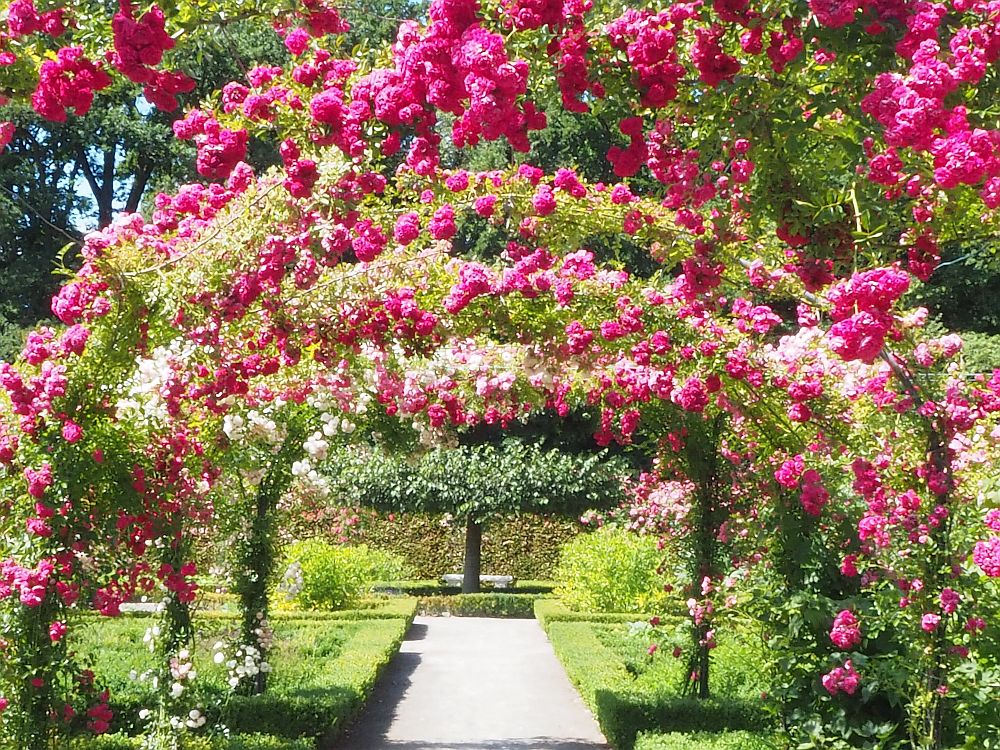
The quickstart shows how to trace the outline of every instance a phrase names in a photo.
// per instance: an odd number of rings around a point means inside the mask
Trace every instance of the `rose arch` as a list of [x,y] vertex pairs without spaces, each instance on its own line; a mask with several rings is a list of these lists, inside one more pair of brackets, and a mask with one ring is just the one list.
[[[599,443],[646,441],[658,461],[631,489],[645,503],[663,482],[690,481],[689,507],[655,529],[690,569],[684,599],[696,636],[691,682],[706,696],[715,631],[736,608],[757,618],[785,659],[780,699],[785,716],[847,726],[888,686],[908,698],[898,720],[916,748],[941,748],[954,722],[978,722],[973,694],[997,627],[1000,523],[989,465],[997,456],[1000,374],[963,374],[959,338],[925,333],[926,311],[906,309],[907,289],[934,272],[941,244],[992,230],[1000,171],[989,111],[997,53],[995,9],[990,3],[676,3],[658,10],[616,8],[612,3],[435,1],[424,24],[404,22],[394,45],[367,56],[341,54],[337,11],[312,1],[290,9],[278,26],[294,59],[287,69],[259,67],[174,123],[175,134],[197,145],[197,169],[209,182],[158,196],[150,217],[127,216],[85,240],[81,268],[51,302],[61,326],[33,331],[18,362],[0,365],[0,499],[9,546],[0,577],[0,722],[16,748],[48,748],[76,721],[99,733],[109,726],[108,697],[72,659],[66,635],[88,607],[112,617],[134,594],[155,592],[167,602],[156,647],[164,679],[192,635],[193,546],[206,538],[220,512],[252,517],[245,569],[236,573],[248,643],[267,601],[260,568],[273,564],[269,510],[292,481],[323,484],[319,444],[379,438],[403,446],[437,442],[479,423],[507,425],[544,409],[557,417],[584,403],[600,413]],[[150,104],[170,108],[189,82],[163,62],[174,43],[164,11],[123,6],[105,30],[97,19],[17,0],[8,7],[3,66],[40,114],[56,120],[84,112],[115,75],[140,83]],[[543,169],[519,157],[556,114],[606,126],[612,182],[588,179],[567,163]],[[660,264],[648,279],[631,275],[592,250],[625,237]],[[472,223],[497,238],[492,260],[468,260],[453,251],[457,232]],[[184,741],[170,719],[183,701],[165,691],[146,731],[161,747]],[[494,169],[459,169],[456,155],[496,141],[515,155]],[[257,174],[244,162],[252,137],[278,143],[282,165]],[[240,481],[247,506],[222,499]]]

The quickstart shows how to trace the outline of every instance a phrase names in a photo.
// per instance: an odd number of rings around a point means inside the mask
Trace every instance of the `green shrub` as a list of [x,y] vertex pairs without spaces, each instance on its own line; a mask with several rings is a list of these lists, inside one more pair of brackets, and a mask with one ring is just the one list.
[[594,533],[581,535],[564,545],[555,578],[558,584],[556,594],[570,609],[610,612],[636,612],[655,611],[666,605],[666,599],[662,589],[662,580],[656,571],[662,560],[662,555],[654,538],[605,527]]
[[473,593],[442,596],[422,597],[419,602],[419,609],[423,615],[439,615],[447,613],[453,616],[491,617],[522,618],[529,619],[533,617],[534,596],[530,595],[506,593]]
[[334,546],[316,538],[290,544],[286,550],[287,568],[278,589],[284,596],[285,603],[305,609],[346,609],[356,605],[366,590],[376,581],[402,578],[406,572],[406,565],[399,556],[384,551],[370,549],[366,545],[350,546]]
[[688,734],[673,732],[664,734],[652,733],[641,733],[637,739],[635,750],[777,750],[788,746],[770,734],[765,734],[737,731],[716,733],[700,732]]
[[346,548],[359,556],[359,564],[368,586],[379,581],[406,579],[412,575],[411,569],[402,556],[390,551],[371,547],[362,544]]

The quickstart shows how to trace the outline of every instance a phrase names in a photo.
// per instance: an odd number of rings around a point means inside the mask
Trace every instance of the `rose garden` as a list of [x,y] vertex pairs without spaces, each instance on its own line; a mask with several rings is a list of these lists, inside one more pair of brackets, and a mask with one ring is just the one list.
[[[614,749],[1000,748],[1000,373],[923,303],[949,264],[975,251],[989,273],[1000,221],[1000,5],[992,0],[719,0],[631,4],[608,0],[435,0],[400,17],[385,6],[336,6],[321,0],[169,0],[155,4],[12,0],[0,14],[0,168],[118,104],[169,127],[156,144],[194,165],[200,180],[144,191],[158,157],[104,157],[102,173],[86,166],[104,134],[91,132],[72,178],[102,201],[96,228],[65,250],[65,275],[40,323],[25,329],[0,375],[0,749],[328,748],[359,715],[417,612],[535,618]],[[234,34],[274,41],[271,57],[236,54]],[[480,572],[517,577],[511,589],[480,592]],[[236,57],[239,73],[206,83],[211,65]],[[437,579],[465,568],[460,594]],[[375,17],[392,27],[386,39],[364,24]]]

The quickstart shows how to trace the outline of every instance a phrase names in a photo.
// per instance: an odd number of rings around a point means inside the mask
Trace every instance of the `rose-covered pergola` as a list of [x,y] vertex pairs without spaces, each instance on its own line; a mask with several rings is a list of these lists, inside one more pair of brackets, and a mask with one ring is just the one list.
[[[583,403],[600,410],[599,442],[650,440],[660,460],[635,490],[646,503],[658,482],[692,481],[691,507],[658,529],[691,564],[686,600],[696,637],[692,679],[706,695],[714,631],[734,607],[758,617],[782,661],[775,697],[790,732],[834,735],[855,746],[878,740],[865,712],[884,693],[904,697],[890,714],[916,748],[941,748],[957,725],[968,736],[995,731],[995,699],[976,699],[997,659],[1000,510],[989,508],[1000,428],[1000,375],[963,373],[958,336],[925,334],[926,313],[904,307],[912,279],[932,276],[940,244],[990,234],[997,219],[1000,133],[991,110],[1000,35],[992,2],[680,3],[648,10],[572,0],[491,3],[437,0],[424,23],[404,22],[395,45],[352,60],[337,44],[344,25],[334,8],[310,1],[284,9],[276,25],[294,59],[287,69],[260,66],[175,123],[175,134],[197,145],[197,169],[210,182],[158,196],[151,217],[127,216],[86,238],[82,267],[52,301],[61,329],[37,329],[17,363],[0,365],[0,499],[8,554],[0,576],[0,725],[13,748],[44,748],[79,723],[98,733],[109,727],[108,696],[71,659],[67,633],[86,606],[111,616],[136,593],[164,595],[162,701],[147,730],[163,747],[184,743],[183,694],[171,695],[170,663],[191,637],[192,546],[221,512],[240,512],[221,500],[236,475],[251,485],[257,542],[273,534],[269,513],[291,481],[321,485],[326,447],[373,434],[399,444],[435,443],[478,422],[504,425],[544,408],[558,416]],[[0,48],[0,84],[54,121],[85,112],[115,75],[140,84],[149,103],[171,109],[192,82],[163,61],[191,15],[125,5],[111,18],[14,0]],[[496,170],[465,170],[441,158],[443,138],[461,152],[495,140],[525,153],[547,120],[551,116],[594,118],[607,126],[614,183],[589,181],[568,163],[549,172],[516,158]],[[239,583],[247,644],[267,607],[265,580],[274,550],[250,543]],[[644,280],[598,260],[588,247],[621,237],[647,250],[663,270]],[[459,226],[480,221],[502,238],[494,261],[467,261],[451,251]],[[251,137],[279,142],[283,166],[257,175],[244,161]],[[219,14],[256,12],[238,2]]]

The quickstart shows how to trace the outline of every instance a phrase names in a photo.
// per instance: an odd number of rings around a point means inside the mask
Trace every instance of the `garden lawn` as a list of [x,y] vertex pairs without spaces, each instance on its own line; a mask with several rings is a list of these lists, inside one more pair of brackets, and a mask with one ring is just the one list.
[[[398,650],[414,615],[415,601],[393,602],[383,612],[397,615],[361,619],[367,610],[326,613],[299,613],[275,616],[271,621],[275,634],[275,645],[269,660],[273,668],[267,693],[260,696],[235,696],[228,690],[226,665],[215,664],[213,646],[237,631],[238,621],[230,616],[204,615],[197,617],[197,636],[193,660],[198,676],[194,682],[191,708],[198,707],[209,717],[208,727],[220,723],[236,734],[257,733],[274,737],[242,738],[233,749],[299,748],[299,744],[282,744],[273,738],[333,738],[356,715],[370,694],[379,674]],[[154,664],[143,636],[158,620],[148,616],[125,616],[113,619],[96,618],[80,630],[74,646],[81,659],[111,691],[111,707],[115,712],[114,729],[126,735],[140,732],[139,711],[150,704],[149,682],[135,679]]]

